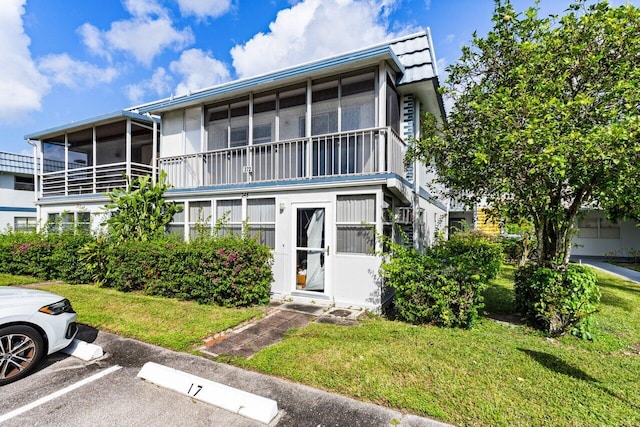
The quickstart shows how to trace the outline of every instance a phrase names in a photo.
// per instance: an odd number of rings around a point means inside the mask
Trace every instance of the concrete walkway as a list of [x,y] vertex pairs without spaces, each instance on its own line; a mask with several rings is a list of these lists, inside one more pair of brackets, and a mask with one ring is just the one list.
[[357,317],[363,312],[351,310],[317,306],[312,304],[286,303],[272,303],[270,311],[265,317],[250,323],[230,332],[217,335],[207,342],[201,352],[215,356],[236,356],[249,358],[261,349],[281,341],[291,328],[302,328],[312,322],[328,323],[346,326],[357,326]]
[[599,257],[576,256],[572,257],[572,261],[590,266],[633,282],[640,284],[640,272],[612,264]]

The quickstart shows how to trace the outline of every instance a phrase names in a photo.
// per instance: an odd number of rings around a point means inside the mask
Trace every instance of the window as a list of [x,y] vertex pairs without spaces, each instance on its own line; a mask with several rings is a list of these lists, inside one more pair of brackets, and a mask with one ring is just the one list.
[[221,200],[217,202],[216,211],[216,220],[219,221],[223,218],[225,218],[225,223],[224,223],[221,231],[224,233],[231,233],[240,235],[242,231],[242,200],[238,199],[234,200]]
[[[182,238],[184,237],[185,218],[185,214],[184,209],[182,211],[175,214],[170,224],[168,225],[167,230],[170,234],[175,234]],[[184,208],[184,203],[176,203],[177,206],[181,206]]]
[[16,175],[15,177],[14,184],[14,190],[30,191],[34,191],[34,180],[33,176],[20,176]]
[[583,218],[578,221],[578,237],[581,238],[620,239],[620,225],[604,218],[586,217],[588,218]]
[[279,115],[280,119],[279,123],[279,140],[286,140],[304,137],[305,133],[304,119],[306,112],[306,88],[302,87],[296,89],[279,93]]
[[211,213],[211,201],[196,201],[189,203],[189,222],[190,238],[194,238],[199,237],[211,235],[211,224],[212,220]]
[[47,230],[51,232],[57,232],[69,230],[73,230],[90,231],[91,223],[91,214],[88,212],[65,212],[61,213],[49,213],[47,217]]
[[89,232],[91,228],[91,214],[88,212],[77,212],[76,215],[76,223],[78,230],[80,230],[85,232]]
[[386,124],[394,129],[396,132],[400,133],[400,97],[398,93],[392,80],[388,76],[387,81],[387,111]]
[[375,247],[375,236],[373,228],[375,224],[375,195],[350,195],[348,196],[338,196],[337,201],[337,253],[346,253],[371,254]]
[[249,227],[251,237],[258,236],[258,241],[262,244],[273,249],[275,248],[275,224],[276,210],[274,197],[265,199],[251,199],[247,200],[247,220]]
[[14,230],[19,231],[35,231],[37,222],[35,217],[14,217]]

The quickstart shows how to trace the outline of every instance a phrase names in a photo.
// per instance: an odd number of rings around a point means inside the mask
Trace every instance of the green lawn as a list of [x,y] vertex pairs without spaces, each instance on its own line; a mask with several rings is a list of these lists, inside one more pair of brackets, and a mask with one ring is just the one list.
[[189,351],[196,345],[203,345],[203,339],[257,316],[261,316],[265,313],[263,308],[239,309],[230,309],[165,298],[148,296],[136,293],[126,293],[90,285],[47,285],[41,289],[67,297],[78,314],[78,321],[104,331],[111,332],[122,336],[135,338],[149,343],[180,351]]
[[[513,426],[547,425],[560,426],[589,425],[640,425],[640,287],[597,271],[602,292],[601,310],[597,315],[596,342],[582,341],[571,336],[552,341],[529,327],[495,322],[485,318],[471,331],[411,325],[370,316],[355,327],[335,326],[315,323],[294,332],[281,343],[263,350],[248,360],[234,358],[233,363],[252,369],[409,412],[433,417],[458,425]],[[79,314],[79,321],[100,329],[178,350],[189,351],[205,337],[264,313],[262,308],[233,310],[82,285],[49,285],[44,289],[69,297]],[[491,317],[518,320],[513,311],[513,268],[506,265],[501,274],[486,291],[486,309]],[[18,279],[0,275],[3,284],[17,283]]]
[[0,286],[20,285],[27,284],[36,283],[41,281],[35,278],[27,276],[18,276],[4,273],[0,273]]
[[[346,327],[317,324],[298,330],[281,343],[260,352],[249,360],[234,360],[240,365],[368,401],[435,418],[459,425],[513,426],[552,425],[640,425],[640,287],[598,272],[603,296],[601,310],[597,317],[597,341],[593,344],[570,336],[551,341],[529,327],[505,325],[486,319],[471,331],[426,326],[418,327],[373,317],[363,321],[360,327]],[[513,268],[507,267],[486,293],[488,310],[495,314],[512,314]]]

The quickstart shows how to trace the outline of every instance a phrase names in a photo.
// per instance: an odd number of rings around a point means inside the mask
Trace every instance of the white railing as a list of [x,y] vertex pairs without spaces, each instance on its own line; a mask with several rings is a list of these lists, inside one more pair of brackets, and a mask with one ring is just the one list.
[[[63,196],[70,195],[103,193],[108,192],[116,188],[122,188],[126,187],[127,166],[126,162],[108,164],[86,167],[73,167],[72,169],[49,172],[42,174],[41,179],[41,196]],[[135,163],[131,163],[129,173],[132,178],[151,175],[153,170],[153,166]]]
[[389,128],[375,128],[369,129],[316,136],[311,137],[180,156],[167,157],[159,159],[159,167],[167,173],[167,179],[175,188],[181,188],[254,182],[278,181],[336,176],[393,173],[405,177],[404,156],[406,146],[403,140]]

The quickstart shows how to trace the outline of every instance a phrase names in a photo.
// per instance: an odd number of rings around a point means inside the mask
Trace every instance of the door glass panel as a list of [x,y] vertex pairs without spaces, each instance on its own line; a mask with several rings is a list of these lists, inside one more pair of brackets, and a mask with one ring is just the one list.
[[297,210],[296,245],[297,246],[296,257],[297,262],[296,267],[296,289],[319,292],[324,292],[325,248],[325,208],[305,208]]

